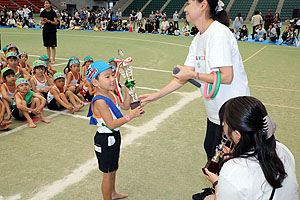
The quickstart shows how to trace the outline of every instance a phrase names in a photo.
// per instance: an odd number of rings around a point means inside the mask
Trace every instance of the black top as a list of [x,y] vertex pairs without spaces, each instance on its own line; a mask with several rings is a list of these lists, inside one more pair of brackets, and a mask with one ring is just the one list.
[[[45,18],[46,18],[51,21],[54,21],[54,18],[57,18],[57,16],[56,12],[52,9],[48,12],[47,13],[46,9],[45,9],[41,12],[40,17]],[[47,22],[47,23],[44,24],[44,26],[43,31],[50,32],[56,32],[56,25],[52,24]]]

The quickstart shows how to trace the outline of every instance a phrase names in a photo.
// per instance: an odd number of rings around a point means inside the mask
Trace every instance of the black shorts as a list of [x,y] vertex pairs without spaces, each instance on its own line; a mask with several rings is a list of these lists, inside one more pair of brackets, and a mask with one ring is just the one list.
[[57,47],[57,39],[56,32],[47,32],[43,31],[43,38],[44,46],[47,47]]
[[51,102],[47,104],[49,105],[47,105],[50,110],[59,110],[57,111],[62,110],[65,108],[62,106],[58,105],[55,98],[54,98],[50,101]]
[[[15,119],[20,120],[25,120],[26,118],[22,115],[20,115],[20,112],[18,108],[13,109],[11,106],[11,108],[12,115]],[[35,116],[33,113],[31,113],[29,114],[31,118]],[[31,104],[27,105],[28,108],[32,107],[31,106]]]
[[91,102],[94,96],[92,96],[88,93],[90,92],[86,92],[83,96],[83,97],[86,101]]
[[115,171],[118,169],[118,164],[120,151],[121,139],[120,133],[121,132],[118,131],[111,133],[101,133],[97,132],[94,137],[94,143],[95,151],[98,161],[98,165],[101,172],[107,173]]

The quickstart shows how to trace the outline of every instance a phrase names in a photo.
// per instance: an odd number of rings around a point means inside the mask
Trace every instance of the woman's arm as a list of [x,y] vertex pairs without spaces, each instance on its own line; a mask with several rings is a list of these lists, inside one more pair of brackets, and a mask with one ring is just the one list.
[[[186,81],[189,79],[194,79],[198,77],[199,80],[210,83],[213,83],[214,79],[214,75],[213,74],[199,73],[196,72],[191,70],[188,70],[184,67],[177,65],[178,68],[180,68],[180,72],[177,74],[173,74],[172,76],[180,80],[181,81]],[[221,84],[231,84],[234,75],[233,74],[233,67],[231,66],[228,66],[224,67],[219,67],[219,69],[221,76]]]

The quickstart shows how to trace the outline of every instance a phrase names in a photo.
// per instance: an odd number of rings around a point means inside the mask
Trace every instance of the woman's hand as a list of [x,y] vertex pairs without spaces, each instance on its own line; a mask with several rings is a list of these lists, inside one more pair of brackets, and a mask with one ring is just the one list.
[[141,95],[138,97],[139,101],[141,101],[142,106],[144,106],[149,103],[157,100],[158,98],[156,93],[151,93],[153,94],[145,94]]
[[204,169],[206,173],[206,175],[205,175],[208,180],[213,184],[214,182],[218,180],[218,175],[215,174],[211,172],[206,168],[204,168]]
[[195,72],[190,69],[191,68],[181,66],[179,65],[175,66],[181,70],[176,74],[173,74],[172,72],[172,76],[177,79],[181,82],[185,83],[187,80],[191,79],[195,79]]

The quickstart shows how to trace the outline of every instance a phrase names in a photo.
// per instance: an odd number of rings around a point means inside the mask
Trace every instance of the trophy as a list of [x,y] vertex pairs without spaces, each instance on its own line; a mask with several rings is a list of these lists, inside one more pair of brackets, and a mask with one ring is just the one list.
[[215,173],[215,174],[219,172],[219,164],[220,156],[222,153],[223,149],[225,145],[228,140],[225,134],[221,141],[221,145],[220,143],[218,147],[217,145],[215,152],[215,155],[211,160],[207,162],[205,166],[202,170],[204,174],[206,174],[204,170],[204,168],[207,168],[210,172]]
[[[124,60],[124,54],[122,50],[120,49],[118,49],[118,56],[122,59],[118,60],[115,60],[116,64],[117,62],[118,64],[115,75],[116,77],[117,82],[119,82],[118,77],[120,73],[125,80],[125,86],[129,89],[129,93],[132,98],[132,101],[130,105],[131,109],[135,109],[137,107],[141,105],[141,104],[135,91],[135,82],[133,78],[133,67],[128,64],[131,62],[132,62],[132,58],[130,57]],[[118,92],[118,87],[117,90]],[[121,96],[123,95],[118,95]],[[122,100],[121,103],[123,100],[122,98]]]

